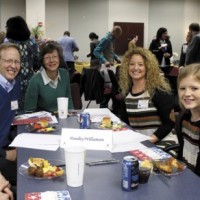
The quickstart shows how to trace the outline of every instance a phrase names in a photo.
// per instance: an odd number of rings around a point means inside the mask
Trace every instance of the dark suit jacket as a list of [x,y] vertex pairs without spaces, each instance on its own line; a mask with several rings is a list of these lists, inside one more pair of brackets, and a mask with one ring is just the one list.
[[193,36],[191,43],[189,43],[186,53],[186,57],[185,62],[186,65],[194,63],[200,63],[200,33],[198,34]]
[[173,55],[172,50],[172,46],[170,40],[166,40],[167,47],[164,49],[159,49],[159,48],[161,45],[159,40],[154,39],[151,43],[149,49],[152,53],[154,53],[159,63],[160,66],[163,58],[163,54],[165,53],[169,53],[171,56],[167,58],[165,58],[165,60],[166,66],[170,66],[170,57]]

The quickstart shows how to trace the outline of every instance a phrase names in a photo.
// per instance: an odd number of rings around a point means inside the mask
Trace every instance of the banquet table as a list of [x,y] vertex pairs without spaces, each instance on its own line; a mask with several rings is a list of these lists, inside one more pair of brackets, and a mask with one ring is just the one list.
[[[57,191],[64,190],[68,190],[72,199],[73,200],[135,200],[133,199],[142,200],[182,200],[188,200],[190,199],[195,200],[200,199],[200,178],[186,168],[181,174],[168,177],[161,175],[152,174],[149,179],[149,182],[145,184],[141,184],[134,190],[130,192],[123,191],[121,187],[121,176],[122,164],[120,162],[116,164],[112,164],[93,166],[86,166],[85,168],[84,181],[83,186],[74,188],[67,186],[65,174],[64,176],[51,179],[35,179],[35,178],[22,175],[18,172],[17,181],[17,200],[23,200],[25,193],[32,192]],[[61,147],[56,151],[37,150],[25,148],[18,148],[18,168],[27,161],[29,157],[41,157],[47,159],[56,159],[62,161],[64,164],[64,151]],[[86,155],[86,161],[91,161],[101,159],[105,159],[114,158],[122,161],[123,157],[130,154],[129,152],[117,153],[111,153],[108,151],[97,151],[87,150]],[[79,128],[79,125],[75,117],[69,117],[66,119],[59,120],[59,128],[54,134],[61,134],[61,127],[74,128]],[[18,126],[18,134],[25,132],[24,126]],[[146,141],[145,144],[151,146],[150,142]]]
[[82,73],[84,67],[85,68],[90,68],[90,63],[88,62],[75,62],[75,67],[76,71],[79,71],[77,72]]

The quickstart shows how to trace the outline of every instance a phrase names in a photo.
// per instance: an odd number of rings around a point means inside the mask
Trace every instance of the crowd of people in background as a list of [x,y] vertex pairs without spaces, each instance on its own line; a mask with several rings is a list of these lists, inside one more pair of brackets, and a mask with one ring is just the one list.
[[[191,23],[186,38],[186,42],[180,48],[181,53],[179,65],[180,69],[178,79],[178,97],[180,109],[179,116],[176,121],[172,116],[175,107],[177,98],[172,92],[170,84],[163,74],[170,74],[171,66],[171,59],[173,55],[172,44],[166,27],[160,27],[157,31],[156,36],[152,40],[148,49],[141,47],[137,47],[138,36],[136,34],[133,38],[127,45],[127,51],[121,58],[115,52],[114,44],[124,32],[120,26],[116,26],[103,37],[100,40],[98,35],[94,32],[89,33],[90,45],[90,51],[87,55],[90,59],[90,65],[91,69],[98,70],[104,81],[103,98],[100,104],[100,108],[108,108],[121,119],[135,130],[151,137],[150,141],[155,144],[160,141],[164,140],[172,134],[174,140],[180,144],[178,158],[184,161],[191,170],[200,176],[200,80],[200,27],[198,23]],[[10,183],[16,186],[16,149],[8,147],[10,143],[16,135],[16,127],[11,126],[12,121],[16,114],[45,110],[53,113],[57,112],[57,97],[69,97],[69,109],[74,109],[72,98],[70,84],[76,75],[79,85],[81,76],[75,69],[75,63],[74,52],[79,51],[79,48],[74,38],[70,36],[70,31],[65,31],[63,36],[56,41],[51,41],[45,42],[39,45],[36,40],[31,39],[31,33],[24,19],[19,16],[8,18],[6,25],[6,32],[0,33],[0,83],[0,111],[1,115],[0,128],[0,199],[14,199]],[[112,107],[109,108],[109,101],[112,100]],[[175,133],[171,134],[175,128]]]

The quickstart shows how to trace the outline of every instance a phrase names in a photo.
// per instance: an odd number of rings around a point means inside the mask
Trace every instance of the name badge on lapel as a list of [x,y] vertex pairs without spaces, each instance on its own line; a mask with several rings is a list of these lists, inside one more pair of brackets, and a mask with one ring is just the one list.
[[17,110],[18,108],[18,101],[16,99],[15,101],[11,101],[11,110]]
[[139,100],[138,103],[138,109],[143,109],[148,108],[149,104],[149,100]]

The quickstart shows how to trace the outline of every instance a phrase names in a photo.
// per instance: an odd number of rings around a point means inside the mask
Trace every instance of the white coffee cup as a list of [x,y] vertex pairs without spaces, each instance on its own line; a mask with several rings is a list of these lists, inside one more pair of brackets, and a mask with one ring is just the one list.
[[66,147],[65,150],[65,157],[66,169],[66,173],[67,185],[71,187],[79,187],[83,185],[84,172],[85,164],[85,155],[86,149],[83,147],[78,146],[75,146],[71,147]]
[[66,97],[58,97],[57,99],[58,113],[58,117],[62,119],[63,119],[67,118],[68,112],[68,98]]

